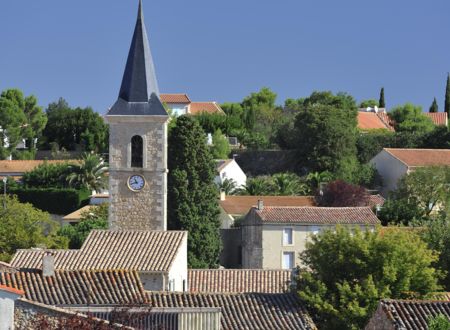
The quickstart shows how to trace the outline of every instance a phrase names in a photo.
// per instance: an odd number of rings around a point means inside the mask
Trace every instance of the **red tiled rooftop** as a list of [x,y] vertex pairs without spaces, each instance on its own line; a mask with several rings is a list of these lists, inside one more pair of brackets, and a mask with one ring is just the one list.
[[192,102],[189,107],[189,113],[194,115],[199,114],[203,112],[210,113],[224,114],[224,113],[220,106],[215,102]]
[[370,207],[264,207],[262,210],[252,209],[257,217],[263,222],[270,223],[299,223],[322,224],[354,224],[375,225],[380,223],[380,221],[372,211]]
[[0,173],[24,173],[30,171],[34,169],[38,166],[45,163],[52,164],[59,164],[68,162],[69,163],[73,163],[80,162],[77,160],[0,160]]
[[358,112],[358,128],[362,130],[384,129],[392,130],[392,127],[388,125],[388,122],[383,120],[384,115],[382,118],[379,114],[372,112],[360,112],[362,111]]
[[446,112],[438,112],[436,113],[424,113],[425,115],[431,119],[436,126],[447,126],[448,124],[448,116]]
[[226,199],[224,201],[220,201],[220,205],[224,210],[227,214],[238,215],[243,215],[249,212],[252,207],[257,205],[258,200],[262,200],[266,206],[314,206],[315,204],[314,197],[310,196],[226,196]]
[[170,103],[187,104],[191,103],[191,101],[188,96],[187,94],[183,94],[179,93],[180,94],[160,94],[160,98],[161,102],[166,103]]
[[406,149],[384,148],[384,150],[402,162],[409,167],[434,166],[450,166],[450,149]]
[[6,291],[15,294],[19,295],[23,295],[25,292],[16,288],[12,287],[12,286],[0,284],[0,291]]

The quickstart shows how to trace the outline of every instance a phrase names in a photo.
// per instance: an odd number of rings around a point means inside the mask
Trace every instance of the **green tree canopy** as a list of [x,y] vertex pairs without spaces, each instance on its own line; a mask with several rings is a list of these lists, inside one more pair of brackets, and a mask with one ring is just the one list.
[[436,98],[434,98],[434,99],[431,106],[430,105],[429,112],[432,113],[437,113],[438,111],[438,106]]
[[49,143],[57,143],[59,147],[68,150],[73,150],[80,148],[86,151],[103,152],[107,150],[108,144],[108,128],[102,117],[91,108],[71,108],[65,100],[61,98],[56,102],[52,103],[46,109],[48,122],[43,133],[48,147]]
[[390,118],[394,120],[395,129],[399,132],[403,132],[424,133],[432,131],[434,129],[434,125],[431,119],[424,115],[420,106],[416,106],[410,103],[406,103],[405,105],[396,107],[389,113]]
[[33,247],[43,246],[50,249],[55,248],[67,248],[68,243],[67,239],[56,234],[59,226],[57,222],[53,221],[48,213],[39,210],[35,208],[30,204],[21,203],[14,197],[6,196],[6,208],[0,208],[0,260],[8,262],[17,249],[27,249]]
[[319,324],[320,329],[362,329],[375,310],[380,299],[387,298],[393,298],[404,299],[412,297],[421,297],[439,288],[437,281],[439,273],[431,266],[438,258],[415,233],[408,230],[394,229],[372,232],[368,231],[362,232],[358,229],[350,230],[338,226],[336,231],[326,231],[318,235],[312,236],[311,241],[307,242],[306,249],[302,254],[301,259],[305,268],[301,270],[298,282],[298,294],[313,313]]
[[229,155],[231,151],[229,143],[227,138],[223,135],[221,130],[219,129],[214,132],[214,133],[212,137],[212,141],[213,145],[211,146],[211,150],[213,158],[216,159],[228,159]]
[[28,187],[43,188],[65,188],[69,186],[67,180],[67,178],[71,172],[71,169],[69,163],[51,163],[45,162],[38,166],[31,171],[24,173],[22,180],[24,185]]
[[221,244],[219,232],[220,225],[217,188],[213,182],[215,175],[215,165],[211,154],[206,144],[205,134],[197,122],[192,117],[182,116],[177,119],[176,126],[171,129],[169,137],[168,163],[169,167],[168,186],[168,227],[173,230],[185,230],[189,231],[188,246],[188,260],[190,268],[205,268],[218,266]]
[[79,164],[70,165],[72,172],[68,175],[67,180],[71,186],[79,189],[84,188],[91,191],[99,191],[107,187],[107,179],[106,175],[108,170],[108,164],[104,161],[102,157],[96,154],[90,153],[84,153],[81,159],[81,163]]
[[91,206],[88,211],[82,212],[80,222],[74,225],[67,225],[61,228],[58,233],[60,236],[67,237],[69,244],[69,249],[79,249],[82,245],[91,231],[95,229],[108,229],[108,203],[99,205]]
[[378,106],[381,108],[385,108],[386,107],[385,103],[384,88],[383,86],[380,91],[380,94]]
[[362,101],[359,105],[359,108],[365,108],[370,107],[372,108],[376,106],[378,107],[379,102],[378,101],[373,99],[368,99],[370,100],[366,100]]
[[[298,114],[296,118],[295,123],[297,141],[296,146],[299,153],[299,157],[311,171],[330,171],[340,178],[352,181],[352,176],[358,166],[356,156],[357,116],[356,104],[350,96],[342,94],[335,96],[325,93],[313,93],[312,96],[304,101],[305,106]],[[321,102],[328,103],[323,105]]]
[[[33,95],[25,97],[21,91],[17,89],[10,89],[2,92],[0,99],[0,125],[3,130],[0,135],[1,144],[0,148],[0,152],[3,156],[13,151],[21,139],[25,139],[29,147],[34,148],[34,138],[40,138],[47,121],[47,119],[41,107],[37,106],[37,99]],[[6,135],[8,138],[9,146],[6,151],[3,139]]]
[[428,327],[428,330],[450,330],[450,321],[446,316],[442,314],[438,314],[437,316],[429,318],[427,323]]

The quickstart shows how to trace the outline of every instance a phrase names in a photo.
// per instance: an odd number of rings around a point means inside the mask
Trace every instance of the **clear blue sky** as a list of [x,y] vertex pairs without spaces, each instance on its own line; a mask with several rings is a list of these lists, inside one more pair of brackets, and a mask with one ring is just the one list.
[[[309,95],[314,90],[346,91],[359,100],[378,97],[380,87],[385,86],[388,108],[409,101],[428,108],[435,95],[442,112],[446,75],[450,68],[450,0],[380,0],[376,1],[352,0],[285,0],[281,1],[253,0],[171,0],[144,0],[145,18],[161,92],[186,92],[196,101],[215,100],[219,102],[236,101],[266,85],[278,93],[278,103],[282,104],[287,97],[296,98]],[[73,106],[91,106],[102,114],[116,101],[134,26],[138,0],[82,0],[72,1],[50,0],[3,1],[0,10],[0,90],[15,87],[37,96],[40,104],[44,106],[62,96]]]

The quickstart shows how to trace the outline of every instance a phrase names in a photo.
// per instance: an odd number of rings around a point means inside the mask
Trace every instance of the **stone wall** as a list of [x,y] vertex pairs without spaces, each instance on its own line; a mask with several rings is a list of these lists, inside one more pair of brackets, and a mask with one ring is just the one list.
[[226,268],[232,269],[233,268],[241,268],[242,264],[242,239],[241,228],[232,228],[228,229],[221,229],[220,232],[222,243],[222,249],[220,257],[220,265]]
[[295,150],[263,150],[259,151],[253,150],[237,150],[232,153],[236,155],[235,160],[241,168],[248,176],[271,175],[282,172],[292,172],[296,173],[299,171],[301,163],[298,158]]
[[[130,116],[117,116],[117,118],[107,117],[110,125],[110,146],[109,161],[110,203],[109,220],[111,229],[138,230],[166,230],[167,217],[166,213],[167,203],[167,118],[163,116],[149,116],[137,118]],[[143,168],[131,168],[131,138],[136,135],[143,137]],[[129,177],[135,174],[145,177],[146,185],[141,191],[135,192],[129,189],[127,182]]]
[[365,330],[395,330],[396,328],[393,322],[387,318],[387,316],[383,309],[381,305],[379,305],[377,309],[369,321],[365,328]]

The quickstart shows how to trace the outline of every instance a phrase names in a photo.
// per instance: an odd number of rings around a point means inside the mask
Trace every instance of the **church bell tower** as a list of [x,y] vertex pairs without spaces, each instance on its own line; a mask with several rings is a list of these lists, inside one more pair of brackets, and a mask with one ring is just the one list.
[[110,191],[109,224],[110,229],[135,230],[167,230],[167,125],[169,117],[160,100],[158,87],[152,58],[143,17],[142,4],[140,0],[137,20],[118,99],[105,116],[110,128],[109,155],[109,186]]

